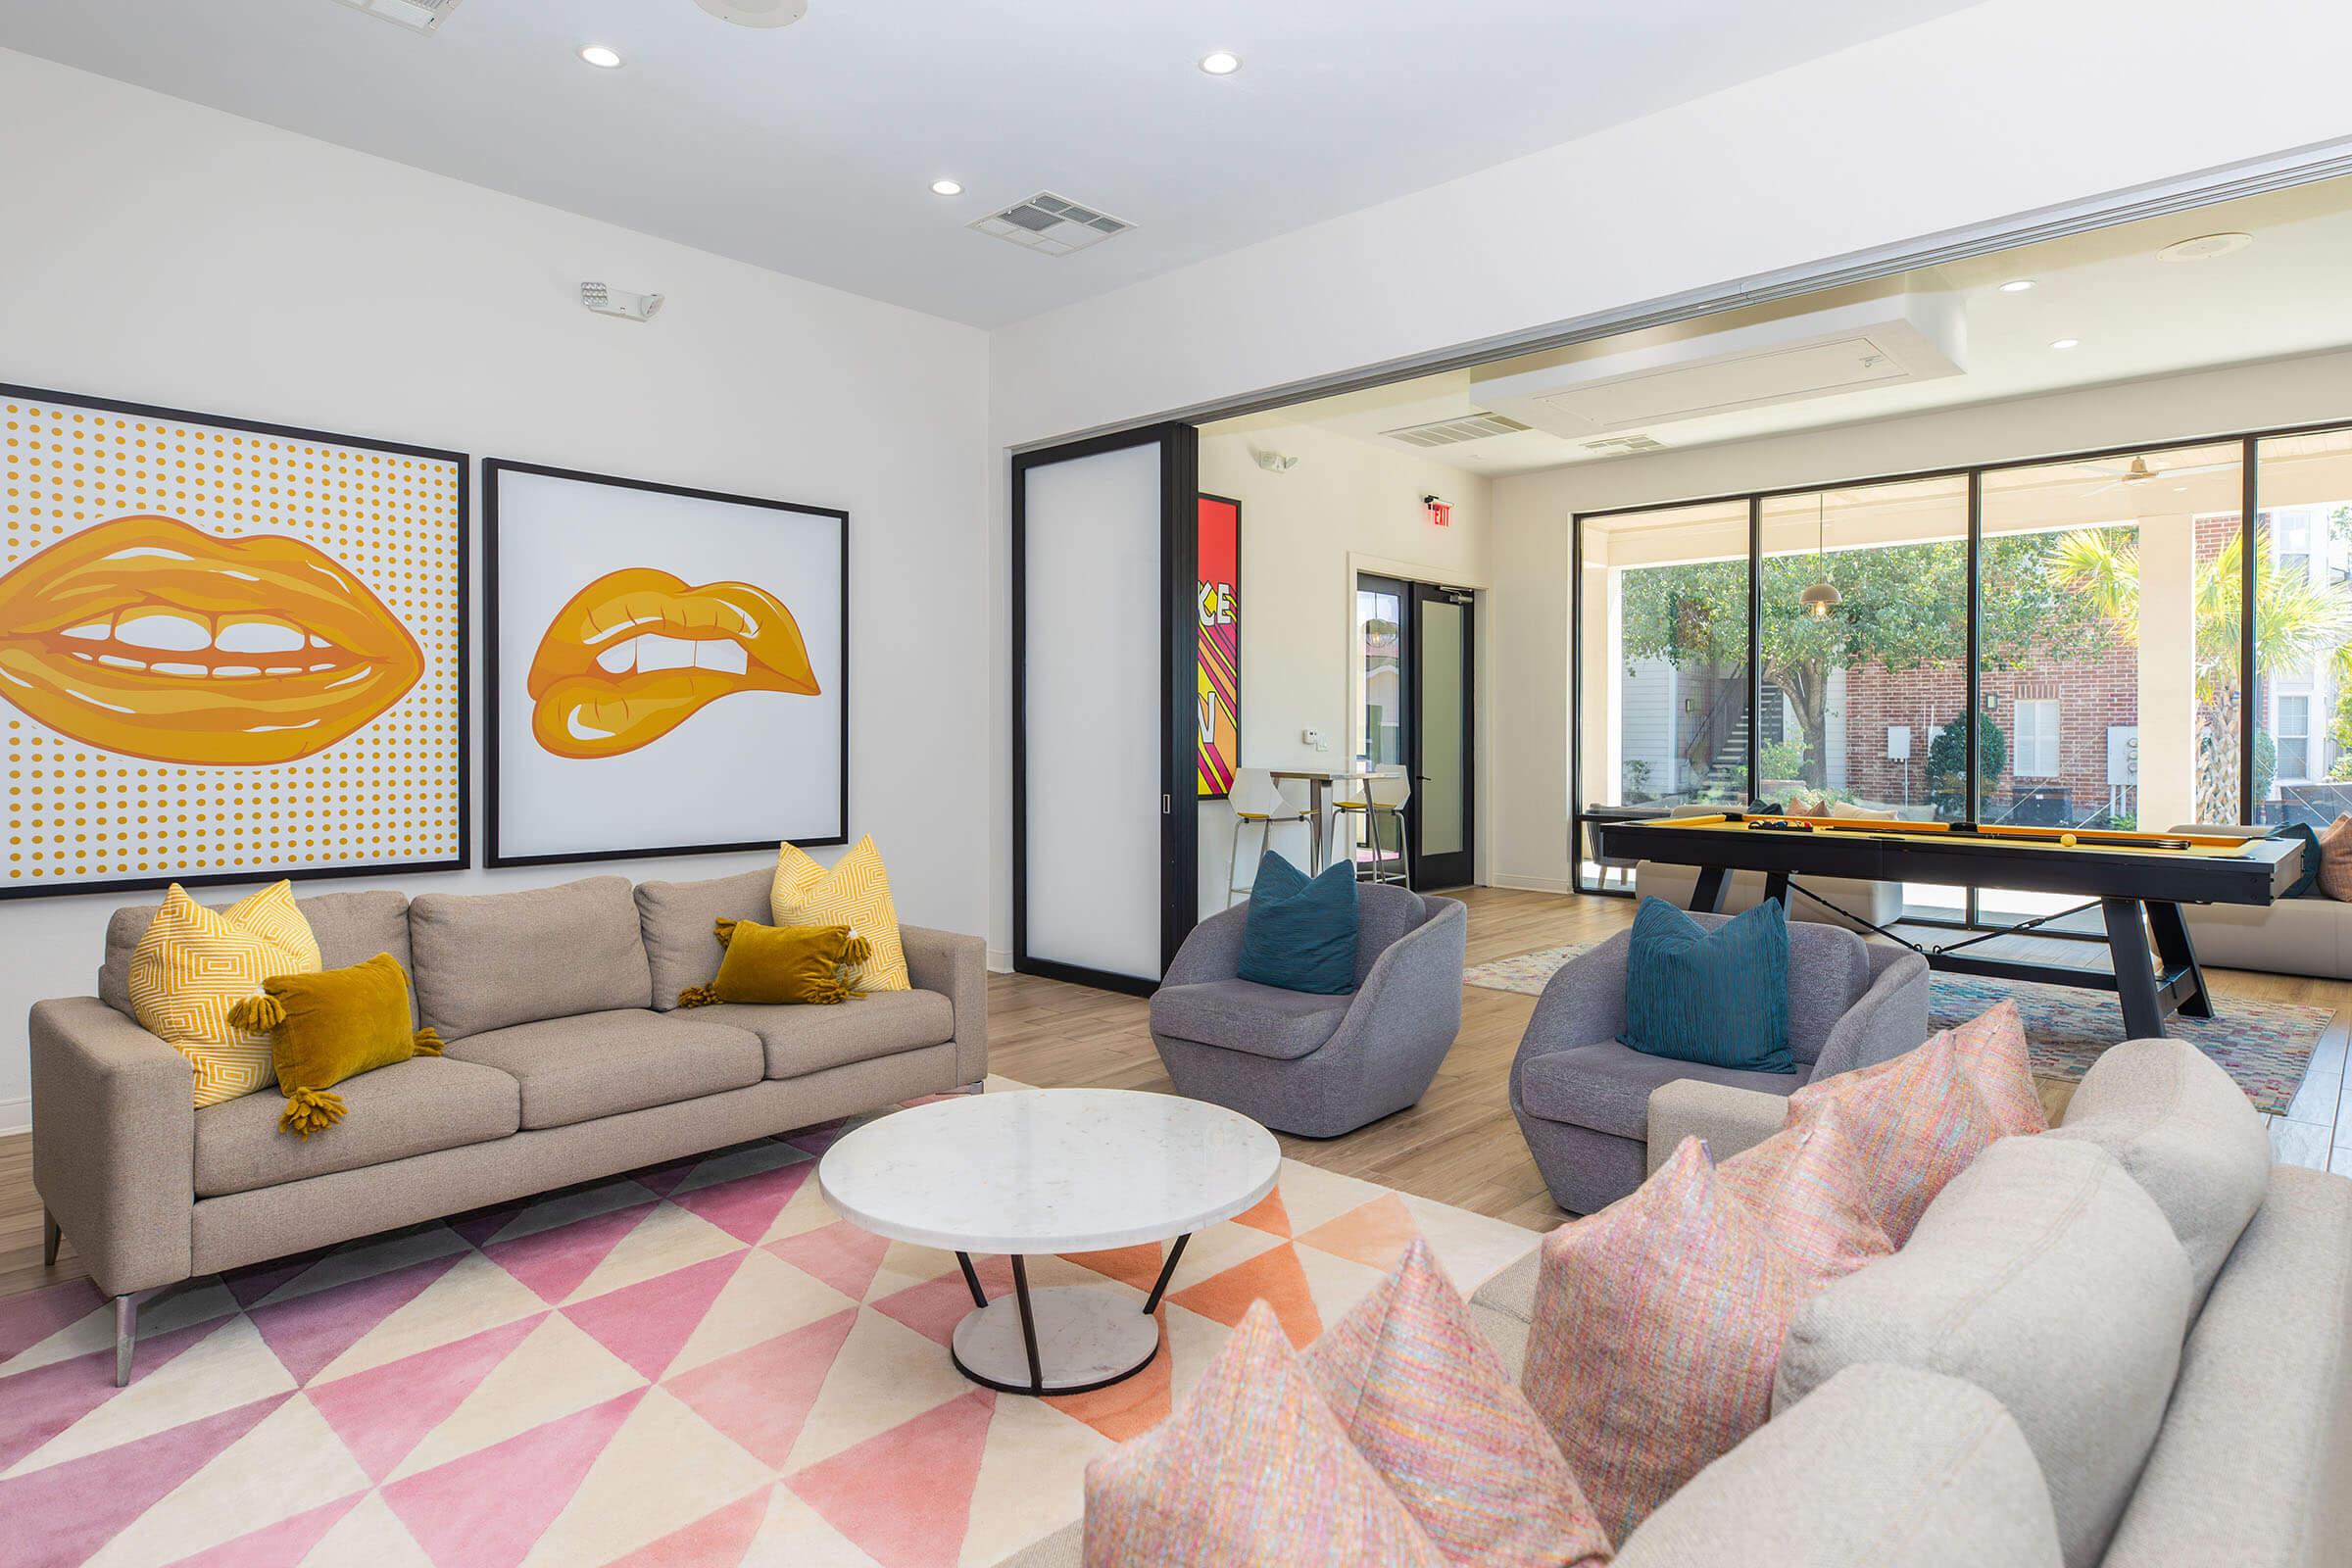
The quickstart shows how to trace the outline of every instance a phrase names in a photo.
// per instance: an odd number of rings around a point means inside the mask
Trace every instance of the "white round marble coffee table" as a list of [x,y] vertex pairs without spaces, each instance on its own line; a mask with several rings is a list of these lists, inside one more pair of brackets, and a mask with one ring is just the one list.
[[[817,1173],[821,1194],[844,1219],[884,1238],[955,1250],[976,1306],[952,1336],[954,1363],[971,1381],[1004,1392],[1032,1395],[1079,1393],[1117,1382],[1149,1365],[1159,1344],[1155,1312],[1191,1233],[1250,1209],[1274,1188],[1280,1150],[1268,1130],[1235,1111],[1173,1096],[1093,1088],[982,1093],[885,1115],[843,1136],[822,1156]],[[1102,1250],[1171,1239],[1175,1241],[1142,1309],[1115,1284],[1029,1289],[1026,1255]],[[989,1303],[970,1260],[973,1252],[1009,1254],[1014,1295]]]

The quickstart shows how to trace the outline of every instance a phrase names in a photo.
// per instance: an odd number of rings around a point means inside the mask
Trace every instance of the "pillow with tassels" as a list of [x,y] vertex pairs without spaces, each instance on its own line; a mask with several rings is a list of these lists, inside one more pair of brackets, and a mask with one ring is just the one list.
[[315,973],[274,976],[263,980],[263,994],[238,1003],[227,1015],[233,1027],[270,1035],[272,1064],[286,1103],[278,1128],[304,1138],[341,1121],[347,1112],[343,1098],[327,1091],[344,1080],[418,1056],[439,1056],[443,1048],[439,1035],[430,1028],[413,1030],[409,981],[406,971],[389,954],[381,954],[360,964]]
[[722,916],[714,922],[714,934],[725,950],[717,975],[710,985],[685,988],[678,993],[678,1005],[689,1008],[723,1003],[769,1004],[835,1004],[860,996],[851,983],[851,974],[872,956],[871,943],[845,925],[773,927]]

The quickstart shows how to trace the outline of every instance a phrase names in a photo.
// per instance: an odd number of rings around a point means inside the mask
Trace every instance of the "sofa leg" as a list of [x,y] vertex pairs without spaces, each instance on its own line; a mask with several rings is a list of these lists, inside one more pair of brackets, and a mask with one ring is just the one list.
[[125,1387],[130,1380],[138,1310],[138,1297],[126,1294],[114,1298],[116,1340],[116,1387]]
[[62,1236],[61,1229],[53,1213],[44,1206],[43,1221],[42,1261],[44,1268],[55,1266],[59,1254]]
[[978,1095],[984,1092],[985,1086],[984,1082],[974,1082],[957,1086],[954,1092],[968,1095]]

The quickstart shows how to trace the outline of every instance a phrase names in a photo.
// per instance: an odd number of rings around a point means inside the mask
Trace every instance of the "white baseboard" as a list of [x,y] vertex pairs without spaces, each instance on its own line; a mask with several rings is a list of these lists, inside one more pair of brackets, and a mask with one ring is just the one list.
[[1008,952],[991,949],[987,952],[985,957],[986,966],[991,972],[1008,974],[1013,972],[1012,958]]
[[1496,872],[1491,875],[1491,885],[1495,887],[1559,894],[1572,894],[1579,891],[1568,881],[1562,878],[1523,876],[1511,873]]
[[24,1133],[30,1129],[30,1097],[19,1097],[12,1099],[0,1100],[0,1136]]

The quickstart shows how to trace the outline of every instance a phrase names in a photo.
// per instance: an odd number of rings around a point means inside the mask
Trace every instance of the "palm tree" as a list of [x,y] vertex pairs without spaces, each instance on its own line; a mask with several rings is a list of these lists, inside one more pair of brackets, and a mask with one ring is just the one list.
[[[2197,815],[2203,821],[2251,819],[2252,803],[2235,809],[2241,696],[2242,534],[2234,529],[2221,552],[2198,566],[2193,587],[2195,695],[2198,706]],[[2343,657],[2346,638],[2352,634],[2352,607],[2338,594],[2314,586],[2307,576],[2280,575],[2268,556],[2258,559],[2256,578],[2257,673],[2265,677]],[[2080,594],[2111,620],[2120,636],[2136,639],[2139,628],[2139,574],[2137,530],[2119,527],[2075,530],[2057,541],[2048,565],[2054,579]]]

